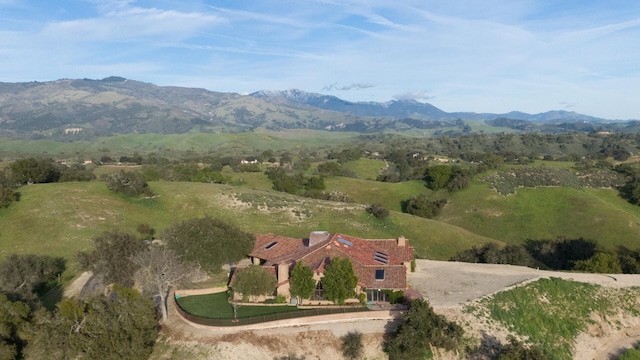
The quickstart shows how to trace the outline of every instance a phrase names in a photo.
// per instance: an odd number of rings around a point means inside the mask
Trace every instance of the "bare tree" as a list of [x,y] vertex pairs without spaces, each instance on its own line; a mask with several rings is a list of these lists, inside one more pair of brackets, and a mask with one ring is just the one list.
[[145,292],[149,293],[159,298],[162,311],[162,318],[165,322],[168,316],[167,301],[171,288],[191,281],[198,271],[195,266],[187,263],[183,263],[178,255],[173,251],[163,246],[150,246],[147,250],[139,253],[132,257],[132,261],[140,267],[134,276],[136,283],[140,284]]

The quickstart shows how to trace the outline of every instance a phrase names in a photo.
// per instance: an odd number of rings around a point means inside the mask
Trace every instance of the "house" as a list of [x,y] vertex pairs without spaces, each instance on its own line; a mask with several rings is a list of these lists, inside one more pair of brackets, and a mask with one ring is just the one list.
[[247,159],[242,159],[240,163],[243,164],[257,164],[258,162],[259,161],[255,158],[245,158]]
[[407,288],[406,277],[411,268],[411,262],[414,257],[414,249],[409,244],[407,239],[401,236],[396,239],[382,239],[378,240],[364,239],[342,234],[332,234],[322,231],[315,231],[310,233],[309,237],[304,239],[287,237],[271,234],[264,234],[256,235],[256,242],[252,251],[248,256],[253,264],[263,266],[275,275],[277,280],[276,293],[290,299],[289,286],[289,276],[296,263],[300,260],[314,271],[314,277],[318,283],[313,300],[322,300],[322,279],[324,268],[335,257],[347,258],[351,260],[355,274],[358,278],[358,291],[366,291],[368,300],[373,301],[383,300],[384,294],[380,290],[402,290]]

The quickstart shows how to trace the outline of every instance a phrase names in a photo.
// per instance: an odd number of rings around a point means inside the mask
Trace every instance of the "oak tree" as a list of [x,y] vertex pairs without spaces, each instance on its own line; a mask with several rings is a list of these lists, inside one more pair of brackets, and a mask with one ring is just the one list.
[[236,226],[211,217],[207,216],[202,218],[195,218],[178,223],[165,230],[160,234],[160,238],[166,241],[168,247],[181,256],[182,260],[192,262],[204,270],[215,273],[220,271],[220,266],[226,263],[231,264],[244,258],[252,249],[255,242],[255,237]]

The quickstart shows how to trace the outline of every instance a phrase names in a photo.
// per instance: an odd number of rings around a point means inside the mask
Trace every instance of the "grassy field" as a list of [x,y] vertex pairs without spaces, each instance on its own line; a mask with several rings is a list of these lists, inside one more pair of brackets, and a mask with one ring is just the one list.
[[163,182],[151,183],[150,187],[157,196],[147,199],[129,199],[108,191],[104,183],[96,181],[79,183],[63,183],[32,185],[20,188],[21,200],[0,211],[0,258],[12,253],[26,253],[47,254],[71,259],[79,251],[92,249],[90,239],[104,231],[116,229],[133,233],[139,224],[147,223],[158,232],[182,220],[209,215],[234,223],[247,231],[258,233],[275,233],[287,236],[304,237],[314,230],[322,230],[345,233],[365,238],[395,238],[401,235],[408,237],[420,256],[435,259],[446,259],[464,248],[491,240],[454,226],[393,211],[387,220],[378,220],[366,212],[364,205],[352,203],[341,203],[302,198],[286,194],[227,185]]
[[364,204],[380,203],[387,209],[395,211],[401,211],[401,201],[410,199],[408,198],[422,194],[431,194],[434,192],[427,188],[424,181],[411,181],[399,183],[389,183],[341,177],[331,177],[324,180],[328,191],[341,191],[347,194],[352,201]]
[[342,168],[353,172],[358,175],[359,178],[369,180],[375,180],[377,177],[386,166],[385,160],[362,158],[355,161],[350,161],[342,165]]
[[516,194],[505,197],[487,188],[487,184],[476,181],[470,188],[448,196],[449,202],[437,220],[464,228],[474,233],[516,244],[522,243],[527,239],[554,239],[560,236],[571,238],[581,237],[597,241],[604,249],[614,251],[622,247],[634,249],[640,248],[638,237],[640,233],[640,207],[630,204],[619,197],[617,191],[608,189],[595,189],[585,188],[581,189],[553,187],[518,189]]
[[494,295],[475,304],[467,306],[467,310],[480,318],[484,318],[499,322],[508,329],[534,344],[540,345],[549,359],[572,359],[572,347],[574,340],[579,333],[587,330],[587,326],[593,323],[594,319],[605,319],[618,313],[624,313],[638,317],[637,298],[640,294],[639,288],[620,289],[604,289],[598,286],[553,278],[539,280],[533,283]]
[[4,139],[0,144],[0,154],[19,154],[23,157],[33,155],[45,155],[63,158],[89,157],[130,155],[134,150],[143,153],[154,152],[162,156],[173,157],[184,151],[206,152],[212,150],[226,149],[227,153],[235,155],[242,154],[250,155],[255,151],[260,151],[268,149],[277,150],[305,147],[335,145],[347,143],[360,134],[354,133],[341,133],[311,130],[287,130],[277,132],[273,131],[234,133],[147,134],[131,134],[103,137],[90,141],[60,142],[46,139],[38,140],[16,140]]

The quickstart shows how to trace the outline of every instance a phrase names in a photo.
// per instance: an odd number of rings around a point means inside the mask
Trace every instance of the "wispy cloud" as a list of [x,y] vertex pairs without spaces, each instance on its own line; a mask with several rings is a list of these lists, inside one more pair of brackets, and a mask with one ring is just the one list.
[[435,96],[431,96],[426,93],[427,92],[421,91],[417,91],[415,92],[409,92],[401,93],[393,95],[393,98],[397,100],[429,100],[435,98]]
[[341,91],[358,90],[367,89],[375,87],[375,85],[367,83],[354,83],[347,85],[340,85],[339,86],[337,82],[336,83],[330,84],[323,87],[322,88],[323,91]]
[[[0,0],[0,79],[7,81],[47,80],[65,77],[97,78],[115,75],[157,83],[203,87],[218,91],[251,92],[260,89],[298,88],[336,93],[350,101],[385,101],[392,98],[426,100],[448,111],[504,112],[518,110],[537,113],[563,106],[596,116],[616,118],[640,118],[640,106],[635,95],[640,78],[640,45],[640,1],[620,0],[615,7],[605,2],[559,2],[488,0],[482,2],[421,0],[322,0],[286,3],[270,0],[255,2],[218,2],[213,6],[200,2],[129,0],[85,0],[72,3],[29,0]],[[414,91],[424,88],[426,83],[430,91]],[[570,99],[561,105],[557,99]]]

